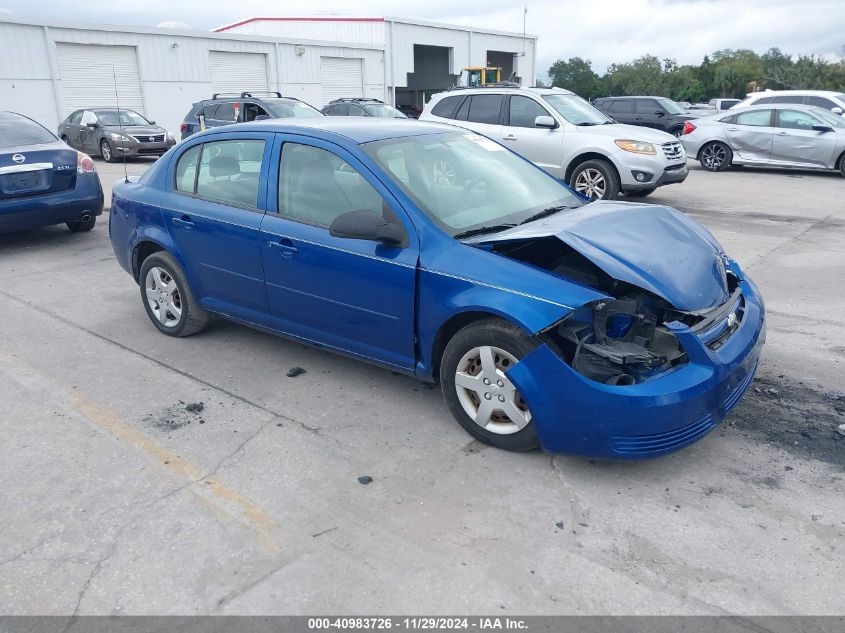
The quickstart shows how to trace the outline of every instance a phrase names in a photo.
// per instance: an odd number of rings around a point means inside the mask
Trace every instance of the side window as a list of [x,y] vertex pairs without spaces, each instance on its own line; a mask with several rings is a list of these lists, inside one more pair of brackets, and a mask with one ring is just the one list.
[[452,115],[461,97],[451,96],[442,99],[432,108],[431,113],[432,115],[445,118],[451,118]]
[[234,104],[231,102],[226,102],[218,105],[212,117],[215,120],[221,121],[234,122],[236,118],[235,113]]
[[663,112],[663,108],[659,105],[657,101],[653,99],[639,99],[635,100],[636,106],[636,112],[639,114],[647,114],[652,115],[658,112]]
[[550,116],[547,110],[534,100],[524,96],[515,95],[510,97],[509,114],[509,118],[510,126],[535,128],[535,119],[539,116]]
[[629,114],[634,113],[635,109],[635,104],[633,100],[627,99],[619,99],[611,103],[610,111],[615,114]]
[[737,115],[732,115],[718,120],[720,121],[720,122],[728,124],[732,124],[736,123],[736,121]]
[[811,131],[814,125],[819,125],[820,121],[808,114],[799,111],[782,109],[778,111],[778,128],[806,130]]
[[81,117],[81,125],[88,125],[93,123],[96,124],[97,122],[97,117],[93,112],[89,111],[84,111]]
[[71,114],[69,118],[68,123],[76,125],[80,124],[82,117],[82,111],[77,111]]
[[773,103],[775,98],[773,97],[764,97],[754,101],[751,105],[761,105]]
[[735,123],[738,125],[765,127],[771,126],[771,117],[772,111],[768,109],[743,112],[736,115]]
[[362,106],[355,104],[350,104],[349,106],[350,112],[350,116],[368,116],[367,112]]
[[350,105],[347,103],[342,103],[334,106],[331,114],[334,116],[350,116]]
[[828,110],[837,107],[837,104],[830,100],[822,97],[816,96],[808,96],[807,99],[807,103],[810,105],[821,107]]
[[184,152],[177,162],[174,181],[176,190],[193,194],[195,192],[197,167],[202,145],[197,145]]
[[777,96],[772,98],[772,103],[787,104],[801,104],[805,101],[803,96],[787,95]]
[[503,97],[502,95],[472,95],[467,120],[471,122],[490,124],[498,124],[499,118]]
[[454,116],[454,119],[463,121],[467,120],[470,105],[471,97],[466,97],[460,107]]
[[213,119],[215,113],[218,106],[217,104],[211,104],[204,106],[201,112],[207,120],[209,119]]
[[266,110],[257,104],[253,103],[244,103],[244,121],[247,122],[255,120],[256,117],[261,116],[269,116]]
[[205,143],[202,150],[196,189],[197,195],[215,201],[256,209],[259,189],[259,177],[264,149],[264,140],[233,140]]
[[382,215],[383,201],[380,195],[357,170],[336,155],[324,149],[293,143],[284,143],[280,165],[278,198],[280,215],[327,228],[341,214],[355,210],[370,210]]

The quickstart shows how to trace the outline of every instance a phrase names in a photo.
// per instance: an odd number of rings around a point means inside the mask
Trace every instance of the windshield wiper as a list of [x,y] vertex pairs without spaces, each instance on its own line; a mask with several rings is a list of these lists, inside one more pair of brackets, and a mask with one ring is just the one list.
[[531,216],[524,220],[519,223],[521,225],[552,215],[560,211],[574,208],[575,207],[564,205],[555,206],[549,207]]
[[517,226],[518,225],[512,223],[510,224],[503,224],[479,227],[480,228],[471,229],[454,235],[453,238],[458,240],[492,232],[497,232]]

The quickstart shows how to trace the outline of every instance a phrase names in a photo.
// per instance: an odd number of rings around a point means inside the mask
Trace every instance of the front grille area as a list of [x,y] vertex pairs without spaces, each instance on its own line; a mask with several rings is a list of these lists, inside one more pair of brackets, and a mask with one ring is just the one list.
[[681,159],[683,155],[683,149],[681,143],[676,141],[665,143],[662,146],[664,154],[667,159],[673,160],[677,159]]
[[136,142],[143,143],[159,143],[164,142],[165,138],[165,134],[153,134],[149,135],[130,135]]
[[681,428],[659,434],[632,436],[617,436],[611,438],[612,450],[618,454],[631,455],[647,455],[675,449],[691,443],[706,434],[716,425],[712,416],[708,414],[699,421]]

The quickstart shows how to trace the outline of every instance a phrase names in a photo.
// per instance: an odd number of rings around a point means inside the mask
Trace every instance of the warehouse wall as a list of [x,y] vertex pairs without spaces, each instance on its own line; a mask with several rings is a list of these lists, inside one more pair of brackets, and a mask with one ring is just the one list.
[[303,100],[321,108],[320,56],[362,58],[366,96],[384,99],[384,50],[348,46],[336,46],[311,43],[274,41],[254,36],[233,36],[153,29],[128,31],[106,27],[48,26],[0,20],[0,36],[4,54],[0,56],[0,109],[20,111],[54,130],[62,119],[70,113],[62,104],[61,76],[58,70],[55,42],[131,46],[136,48],[145,114],[178,136],[179,125],[194,102],[212,95],[209,50],[266,54],[267,58],[268,88]]

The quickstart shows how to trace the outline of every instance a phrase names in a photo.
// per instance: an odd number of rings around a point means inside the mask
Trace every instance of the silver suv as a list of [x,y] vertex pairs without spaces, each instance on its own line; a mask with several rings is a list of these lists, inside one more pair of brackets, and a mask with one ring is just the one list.
[[688,174],[685,151],[679,141],[668,133],[642,127],[619,124],[570,91],[555,89],[498,87],[456,89],[434,95],[425,108],[419,119],[449,123],[483,134],[512,149],[588,197],[614,200],[619,193],[636,197],[646,196],[660,186],[684,181]]

